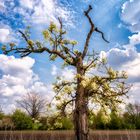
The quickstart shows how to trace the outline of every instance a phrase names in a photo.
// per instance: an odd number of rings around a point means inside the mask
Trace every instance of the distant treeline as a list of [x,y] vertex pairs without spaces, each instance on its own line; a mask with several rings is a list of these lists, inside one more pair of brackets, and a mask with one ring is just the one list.
[[[4,114],[1,110],[0,115],[0,130],[71,130],[74,128],[73,124],[72,113],[71,115],[63,116],[60,114],[59,113],[54,115],[48,116],[42,116],[35,118],[33,118],[28,115],[24,112],[18,109],[12,113],[8,115]],[[120,112],[115,110],[111,110],[110,113],[103,111],[103,109],[102,109],[95,113],[91,111],[89,111],[89,125],[90,129],[108,129],[112,130],[123,129],[140,129],[140,105],[138,104],[133,104],[135,105],[130,104],[128,105],[127,106],[125,112],[121,113]]]

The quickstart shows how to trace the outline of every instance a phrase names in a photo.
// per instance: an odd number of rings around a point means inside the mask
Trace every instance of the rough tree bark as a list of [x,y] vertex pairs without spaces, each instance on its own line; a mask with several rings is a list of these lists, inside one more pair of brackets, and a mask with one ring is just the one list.
[[82,56],[80,53],[77,59],[77,63],[78,62],[76,67],[77,69],[77,74],[81,75],[80,76],[77,80],[77,88],[75,104],[74,119],[75,126],[75,130],[76,140],[89,140],[89,136],[88,131],[89,133],[88,124],[88,108],[87,103],[88,103],[86,95],[85,97],[85,92],[84,88],[81,83],[82,79],[82,78],[85,74],[83,67],[83,61]]

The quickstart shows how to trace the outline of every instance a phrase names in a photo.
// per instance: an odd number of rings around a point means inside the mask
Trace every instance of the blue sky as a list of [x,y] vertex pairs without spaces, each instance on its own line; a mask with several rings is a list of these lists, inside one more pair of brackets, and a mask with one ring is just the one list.
[[[93,8],[92,12],[90,14],[96,26],[104,32],[106,37],[110,42],[109,44],[105,43],[101,38],[99,34],[94,33],[91,40],[90,45],[91,49],[93,49],[107,57],[110,65],[119,70],[127,70],[129,77],[128,82],[134,85],[130,92],[130,100],[134,101],[138,100],[140,96],[138,92],[140,89],[140,55],[139,51],[140,39],[140,0],[72,0],[0,0],[0,44],[6,44],[12,41],[16,42],[20,46],[24,45],[24,43],[20,37],[17,31],[19,28],[24,30],[26,26],[31,25],[31,37],[35,40],[41,40],[42,31],[48,26],[51,21],[58,23],[57,18],[58,16],[62,18],[66,29],[68,30],[68,37],[78,41],[78,49],[82,49],[85,39],[85,37],[89,29],[89,24],[87,20],[83,14],[83,11],[87,9],[88,5],[91,4]],[[43,96],[46,96],[47,98],[51,98],[53,93],[51,87],[51,83],[55,80],[55,76],[59,73],[63,76],[70,78],[73,72],[73,70],[69,68],[62,70],[60,65],[62,64],[61,60],[57,60],[56,62],[50,62],[46,53],[40,54],[31,54],[29,57],[21,59],[19,56],[12,53],[8,56],[3,55],[1,51],[0,52],[0,101],[3,107],[8,106],[11,111],[15,106],[14,101],[19,98],[28,91],[33,90],[38,90],[39,88]],[[45,93],[48,91],[48,94]]]

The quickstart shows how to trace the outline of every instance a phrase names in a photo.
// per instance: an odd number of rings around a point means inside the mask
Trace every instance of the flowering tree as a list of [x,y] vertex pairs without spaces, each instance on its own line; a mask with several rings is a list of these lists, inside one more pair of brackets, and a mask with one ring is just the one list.
[[[101,34],[102,38],[105,42],[109,43],[105,38],[103,33],[95,26],[89,14],[93,8],[89,5],[88,9],[84,13],[88,20],[90,25],[90,29],[85,39],[85,43],[81,51],[76,49],[77,41],[70,40],[65,37],[66,31],[64,30],[62,22],[60,18],[58,19],[61,26],[57,27],[52,21],[49,27],[45,30],[43,32],[45,43],[40,42],[31,40],[27,34],[21,31],[19,31],[26,42],[27,46],[23,47],[23,48],[15,46],[12,42],[9,47],[3,46],[3,50],[5,54],[10,53],[8,52],[14,51],[24,57],[32,53],[40,53],[47,52],[53,62],[57,58],[61,58],[64,62],[64,66],[73,66],[76,72],[73,81],[66,81],[60,77],[58,81],[55,83],[54,88],[57,93],[56,98],[59,100],[64,99],[62,103],[58,107],[62,109],[63,114],[67,105],[74,103],[74,111],[73,115],[74,119],[75,133],[77,140],[89,140],[88,117],[88,103],[94,103],[98,102],[102,106],[106,107],[107,106],[115,106],[116,104],[121,102],[120,96],[126,95],[129,89],[129,88],[124,81],[127,77],[126,73],[113,70],[111,67],[107,67],[105,58],[101,58],[94,53],[89,53],[89,42],[94,31]],[[98,74],[94,71],[98,71]]]

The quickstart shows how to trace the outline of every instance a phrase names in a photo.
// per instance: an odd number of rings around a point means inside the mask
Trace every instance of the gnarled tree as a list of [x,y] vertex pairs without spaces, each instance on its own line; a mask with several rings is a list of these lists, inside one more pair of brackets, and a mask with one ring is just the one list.
[[[77,140],[89,140],[88,117],[88,112],[89,102],[97,102],[101,104],[101,106],[111,106],[121,102],[120,96],[126,95],[129,89],[129,88],[124,81],[127,77],[125,72],[120,72],[116,71],[109,67],[107,67],[105,58],[100,58],[99,56],[89,52],[89,43],[91,39],[93,32],[100,33],[102,38],[105,42],[109,43],[105,38],[103,33],[95,26],[89,14],[90,14],[92,8],[90,4],[88,8],[84,13],[85,17],[87,17],[88,21],[90,25],[90,29],[85,39],[85,43],[82,49],[77,50],[75,47],[78,43],[75,41],[71,41],[65,37],[66,32],[63,26],[62,22],[60,18],[59,19],[60,26],[58,27],[52,22],[48,28],[49,29],[43,30],[43,34],[45,42],[34,41],[29,38],[24,31],[19,31],[27,44],[27,46],[20,48],[22,47],[15,46],[15,44],[10,44],[9,48],[4,46],[3,45],[3,50],[5,54],[6,54],[12,51],[21,55],[22,58],[32,53],[40,53],[47,52],[49,55],[51,60],[55,60],[56,58],[60,58],[64,61],[64,65],[69,66],[73,66],[76,72],[75,77],[72,81],[59,80],[55,85],[55,89],[57,92],[57,99],[60,98],[59,94],[63,96],[67,94],[68,98],[62,102],[60,107],[64,113],[64,108],[72,102],[74,102],[74,110],[73,117],[74,115],[75,134]],[[99,74],[91,70],[100,71]]]

